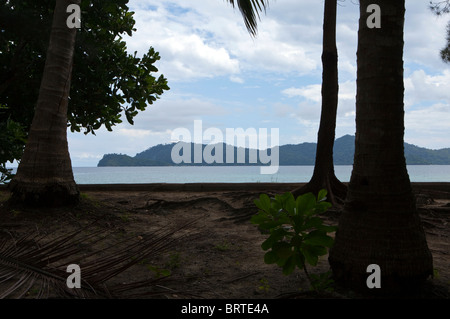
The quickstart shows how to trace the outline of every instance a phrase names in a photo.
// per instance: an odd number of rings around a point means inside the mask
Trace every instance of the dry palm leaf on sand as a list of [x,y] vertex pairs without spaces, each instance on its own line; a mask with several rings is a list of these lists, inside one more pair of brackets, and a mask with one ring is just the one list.
[[[113,236],[117,239],[111,240],[111,232],[96,228],[92,224],[69,234],[60,235],[56,238],[49,240],[47,235],[27,234],[17,237],[6,231],[0,237],[0,299],[8,298],[123,298],[145,296],[164,293],[162,286],[158,285],[160,278],[154,277],[130,283],[119,283],[108,284],[109,280],[121,274],[133,266],[143,261],[158,257],[168,249],[193,236],[192,226],[196,221],[191,222],[177,226],[161,228],[153,232],[136,236]],[[81,288],[69,288],[67,283],[69,275],[68,266],[72,264],[78,265],[81,271],[80,275]]]

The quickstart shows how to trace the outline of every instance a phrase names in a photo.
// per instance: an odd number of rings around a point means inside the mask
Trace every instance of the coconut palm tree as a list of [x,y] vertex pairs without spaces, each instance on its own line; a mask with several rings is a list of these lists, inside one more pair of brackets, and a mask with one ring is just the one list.
[[433,273],[432,258],[415,204],[415,200],[407,171],[404,153],[404,98],[403,61],[405,0],[378,0],[377,3],[381,9],[381,28],[368,28],[367,21],[369,14],[366,9],[374,0],[361,0],[357,57],[356,134],[354,164],[343,213],[340,218],[334,245],[330,252],[329,261],[334,275],[338,282],[346,284],[353,288],[367,289],[366,282],[368,276],[367,267],[372,264],[380,265],[381,272],[381,289],[373,289],[378,291],[391,292],[419,286]]
[[[56,3],[45,67],[33,120],[25,150],[17,171],[16,175],[9,185],[12,194],[11,202],[21,202],[31,205],[62,205],[76,203],[79,199],[79,190],[74,180],[67,140],[67,113],[76,33],[76,29],[68,28],[66,23],[67,17],[66,9],[71,4],[80,4],[81,0],[58,0]],[[268,1],[260,0],[237,0],[237,4],[244,18],[245,23],[250,33],[255,36],[260,11],[265,10]],[[231,5],[235,6],[235,1],[230,0]]]
[[[322,107],[316,154],[315,168],[310,182],[303,186],[292,191],[295,196],[309,192],[317,193],[322,189],[327,189],[330,201],[334,204],[340,204],[346,195],[347,188],[343,183],[339,181],[335,175],[333,161],[333,150],[335,135],[336,120],[338,101],[338,57],[336,43],[336,28],[337,0],[325,0],[324,5],[323,40],[323,48],[322,59],[323,71],[322,94]],[[243,16],[246,25],[250,33],[255,37],[257,29],[257,18],[259,18],[259,11],[265,10],[269,1],[260,1],[242,0],[237,2]],[[235,0],[228,0],[234,6]]]
[[307,184],[294,190],[293,194],[297,196],[304,193],[312,192],[316,194],[322,189],[326,189],[331,203],[335,204],[341,204],[346,195],[347,187],[335,176],[333,160],[333,149],[335,137],[336,120],[338,103],[338,55],[336,43],[336,28],[337,0],[324,0],[324,7],[323,34],[322,70],[322,100],[320,124],[318,133],[316,154],[313,175]]
[[12,194],[11,200],[23,202],[34,205],[42,205],[65,204],[77,202],[79,197],[79,191],[74,180],[68,147],[67,136],[67,113],[75,40],[77,30],[67,26],[67,7],[71,4],[80,4],[81,0],[58,0],[56,2],[47,56],[38,99],[27,143],[15,177],[10,183]]

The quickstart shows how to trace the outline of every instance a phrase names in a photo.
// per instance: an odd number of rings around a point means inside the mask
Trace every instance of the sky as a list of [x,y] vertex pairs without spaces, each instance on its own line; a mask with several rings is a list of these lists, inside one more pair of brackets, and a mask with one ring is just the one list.
[[[171,134],[181,128],[196,135],[206,144],[211,143],[200,134],[210,128],[221,131],[225,139],[227,129],[268,129],[278,129],[278,137],[266,142],[282,145],[316,141],[320,115],[322,65],[321,61],[322,41],[323,1],[272,0],[258,24],[257,37],[250,37],[238,8],[233,8],[226,0],[171,0],[130,0],[129,6],[134,15],[137,31],[130,37],[125,37],[128,52],[142,56],[151,46],[162,56],[156,65],[159,71],[156,75],[164,74],[171,89],[163,94],[158,101],[136,116],[134,126],[125,121],[113,128],[113,133],[101,128],[95,136],[68,132],[69,149],[73,167],[95,167],[104,154],[117,153],[133,156],[153,146],[177,141]],[[450,147],[450,65],[441,61],[439,52],[446,42],[446,26],[450,16],[437,17],[427,8],[429,0],[408,0],[406,6],[404,64],[405,102],[405,142],[433,149]],[[337,41],[339,61],[339,98],[336,137],[355,133],[356,57],[359,5],[357,0],[339,1],[337,17]],[[201,123],[201,128],[194,132],[194,123]]]

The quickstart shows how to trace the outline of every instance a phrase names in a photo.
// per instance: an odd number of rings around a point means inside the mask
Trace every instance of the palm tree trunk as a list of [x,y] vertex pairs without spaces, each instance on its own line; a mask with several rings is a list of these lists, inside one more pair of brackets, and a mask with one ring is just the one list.
[[323,36],[323,46],[322,61],[323,71],[321,96],[322,94],[322,103],[320,123],[318,134],[317,146],[314,171],[311,180],[305,185],[293,191],[294,197],[309,192],[317,193],[322,189],[327,189],[330,201],[335,205],[343,202],[346,195],[346,186],[337,179],[334,172],[333,155],[333,151],[335,136],[336,121],[338,102],[338,55],[336,43],[336,30],[337,0],[325,0],[324,7]]
[[432,258],[416,208],[404,156],[404,121],[403,44],[403,32],[405,8],[405,0],[380,0],[376,2],[381,8],[381,28],[369,29],[366,22],[369,14],[365,11],[374,0],[361,0],[357,58],[356,136],[354,164],[344,209],[339,224],[334,245],[330,252],[329,261],[336,280],[353,288],[367,289],[366,282],[368,276],[367,267],[371,264],[378,264],[381,269],[381,291],[389,292],[418,287],[433,271]]
[[69,4],[79,4],[81,0],[58,0],[56,3],[48,51],[38,99],[33,120],[25,150],[16,175],[9,185],[12,195],[11,200],[33,205],[56,205],[73,203],[79,200],[79,190],[74,180],[68,147],[67,136],[67,113],[76,33],[76,29],[69,29],[66,24],[67,15],[66,10]]

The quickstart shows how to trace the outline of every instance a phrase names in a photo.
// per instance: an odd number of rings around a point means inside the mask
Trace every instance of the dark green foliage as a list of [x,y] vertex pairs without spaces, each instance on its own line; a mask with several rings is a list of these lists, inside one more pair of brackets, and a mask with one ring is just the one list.
[[255,36],[257,32],[257,19],[259,19],[259,11],[265,11],[268,5],[268,1],[262,0],[227,0],[234,8],[236,2],[243,17],[246,26],[251,35]]
[[[95,0],[91,1],[83,0],[81,4],[82,27],[78,32],[75,47],[74,66],[72,72],[71,91],[69,99],[68,124],[72,131],[82,131],[95,134],[96,130],[103,126],[110,131],[114,126],[122,122],[123,114],[129,123],[133,124],[133,119],[140,111],[144,111],[149,104],[153,104],[165,90],[170,90],[163,75],[156,77],[152,75],[158,71],[154,64],[161,58],[152,47],[140,58],[127,52],[126,43],[121,39],[125,34],[130,36],[135,32],[133,14],[127,6],[128,0],[110,1]],[[45,63],[55,0],[37,0],[33,1],[11,0],[0,0],[0,103],[8,109],[0,114],[0,123],[4,123],[9,119],[19,124],[28,132],[32,121]],[[14,154],[14,159],[20,159],[20,154]]]
[[[117,154],[107,154],[99,161],[98,166],[160,166],[183,165],[195,166],[204,165],[259,165],[265,165],[259,161],[256,163],[250,163],[249,158],[250,149],[245,149],[245,163],[238,163],[238,153],[240,148],[234,147],[234,158],[232,163],[226,163],[226,150],[225,143],[217,147],[222,147],[223,154],[222,163],[216,163],[216,162],[209,164],[204,161],[204,157],[202,163],[194,163],[194,143],[187,144],[186,148],[190,148],[191,154],[190,163],[185,163],[175,164],[172,160],[171,153],[175,143],[169,144],[160,144],[152,147],[140,153],[133,157],[127,155]],[[202,144],[202,155],[206,145]]]
[[[430,5],[429,6],[432,12],[439,16],[443,14],[448,14],[450,11],[450,1],[448,0],[444,0],[446,1],[440,1],[436,2],[430,1]],[[450,23],[448,23],[446,32],[447,32],[446,38],[447,42],[446,46],[440,51],[441,58],[444,62],[449,63],[450,63]]]
[[297,145],[292,144],[280,146],[280,165],[314,165],[315,161],[315,156],[317,147],[317,143],[302,143]]
[[332,273],[333,272],[329,271],[328,272],[317,274],[311,274],[310,277],[311,285],[313,289],[317,291],[321,291],[332,292],[333,290],[332,285],[334,284],[334,280],[332,278]]
[[127,155],[121,154],[105,154],[98,164],[99,167],[106,166],[166,166],[167,164],[157,161],[153,161],[149,159],[140,159],[131,157]]
[[165,144],[167,145],[160,144],[152,147],[140,153],[136,154],[135,158],[136,160],[140,160],[152,162],[157,162],[164,163],[167,165],[172,162],[171,155],[171,151],[174,144],[170,144]]
[[289,192],[282,195],[276,195],[273,199],[265,194],[261,194],[259,200],[255,200],[255,204],[259,209],[258,213],[251,218],[251,222],[257,225],[263,233],[269,233],[269,237],[261,244],[262,249],[267,252],[264,257],[265,264],[276,264],[281,267],[285,275],[291,274],[296,267],[306,271],[306,263],[313,266],[317,265],[319,257],[327,254],[327,249],[333,245],[333,238],[326,234],[335,231],[336,227],[323,225],[323,221],[318,215],[326,211],[332,205],[326,201],[326,191],[322,189],[319,193],[317,198],[311,193],[304,194],[296,198]]
[[440,15],[444,13],[449,13],[450,11],[450,1],[448,0],[443,0],[445,1],[440,1],[436,2],[430,1],[429,4],[430,9],[437,15]]
[[335,140],[333,150],[333,161],[335,165],[352,165],[353,161],[355,141],[355,137],[350,135],[346,135]]
[[[6,168],[6,162],[12,162],[21,156],[26,141],[25,137],[26,135],[22,126],[18,123],[9,118],[4,122],[0,122],[0,184],[9,181],[12,177],[11,169]],[[0,107],[0,113],[2,110]]]
[[447,42],[446,46],[441,50],[441,57],[444,62],[450,63],[450,22],[447,26],[447,37],[446,35]]

